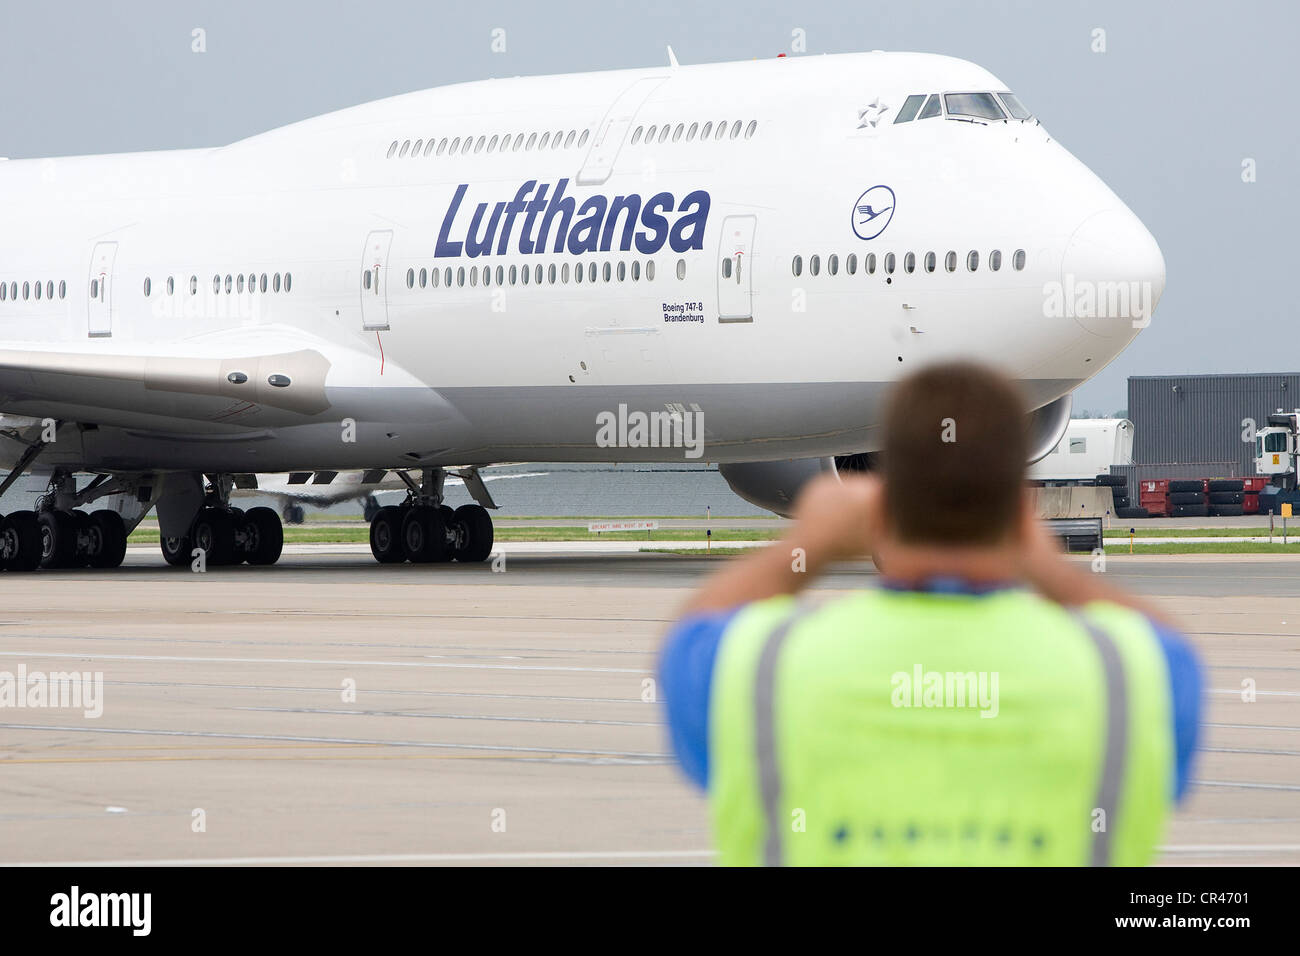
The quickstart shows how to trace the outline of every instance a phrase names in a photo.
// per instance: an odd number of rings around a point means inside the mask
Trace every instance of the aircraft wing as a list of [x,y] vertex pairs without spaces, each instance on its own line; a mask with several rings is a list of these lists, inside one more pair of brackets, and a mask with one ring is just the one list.
[[295,424],[329,411],[326,383],[360,387],[375,385],[425,387],[390,361],[384,370],[378,356],[292,330],[277,332],[267,327],[257,330],[241,330],[132,352],[105,339],[63,344],[63,349],[32,348],[30,343],[0,343],[0,411],[12,414],[155,428],[170,420],[182,428],[193,424],[271,426]]

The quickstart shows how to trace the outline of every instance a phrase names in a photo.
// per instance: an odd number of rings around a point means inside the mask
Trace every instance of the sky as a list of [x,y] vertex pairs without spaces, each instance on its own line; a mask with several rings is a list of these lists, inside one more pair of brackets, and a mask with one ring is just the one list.
[[[1125,2],[924,0],[620,2],[318,2],[135,0],[30,4],[0,3],[0,155],[16,158],[218,145],[314,115],[403,92],[481,78],[652,66],[665,62],[667,44],[684,63],[885,49],[940,53],[978,62],[1014,90],[1057,139],[1106,181],[1154,233],[1165,255],[1168,285],[1151,324],[1118,359],[1075,393],[1075,408],[1107,414],[1126,407],[1129,375],[1210,372],[1297,371],[1296,312],[1289,289],[1296,271],[1300,121],[1286,105],[1300,75],[1294,43],[1300,31],[1300,5],[1289,0],[1226,3],[1129,0]],[[790,50],[795,31],[802,31],[807,52]],[[194,52],[194,30],[202,30],[205,52]],[[1242,181],[1247,161],[1255,181]]]

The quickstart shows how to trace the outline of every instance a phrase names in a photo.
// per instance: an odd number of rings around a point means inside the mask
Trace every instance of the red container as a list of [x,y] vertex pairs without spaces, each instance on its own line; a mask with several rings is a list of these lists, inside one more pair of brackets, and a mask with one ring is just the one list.
[[1246,493],[1243,498],[1243,514],[1255,514],[1259,512],[1259,495],[1256,493]]
[[1139,487],[1140,495],[1144,496],[1148,494],[1156,493],[1163,495],[1168,494],[1168,479],[1157,479],[1155,480],[1144,480],[1139,483]]
[[1268,484],[1268,479],[1264,477],[1252,477],[1243,479],[1243,490],[1248,494],[1256,494],[1262,490]]
[[1145,508],[1151,516],[1169,516],[1168,494],[1142,492],[1139,497],[1139,506]]

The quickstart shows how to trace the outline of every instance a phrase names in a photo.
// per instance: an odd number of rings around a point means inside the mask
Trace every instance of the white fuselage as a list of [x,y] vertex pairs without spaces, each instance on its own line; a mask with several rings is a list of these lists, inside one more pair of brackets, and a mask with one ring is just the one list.
[[[288,126],[217,149],[0,162],[0,281],[19,293],[0,300],[0,412],[92,426],[61,431],[47,461],[86,470],[276,471],[553,460],[680,460],[683,449],[598,442],[597,416],[620,409],[702,414],[705,461],[749,461],[874,450],[880,398],[895,379],[930,360],[959,357],[995,363],[1021,381],[1032,409],[1061,397],[1113,360],[1142,326],[1133,307],[1112,315],[1053,305],[1053,291],[1082,283],[1148,283],[1148,314],[1164,285],[1164,265],[1154,241],[1120,199],[1033,121],[971,122],[945,116],[895,125],[896,110],[910,94],[1007,89],[984,69],[956,59],[915,54],[865,54],[477,82],[403,95]],[[894,200],[883,232],[860,224],[859,199],[882,184]],[[567,229],[555,196],[574,199]]]

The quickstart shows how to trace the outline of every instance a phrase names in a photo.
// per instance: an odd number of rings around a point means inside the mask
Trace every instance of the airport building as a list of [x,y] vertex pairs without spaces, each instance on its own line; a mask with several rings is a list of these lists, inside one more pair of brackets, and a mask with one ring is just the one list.
[[1130,377],[1128,383],[1128,417],[1134,424],[1133,461],[1141,473],[1160,471],[1159,477],[1252,477],[1255,473],[1253,440],[1246,440],[1248,420],[1263,428],[1271,412],[1300,408],[1300,372],[1278,373],[1167,375]]

